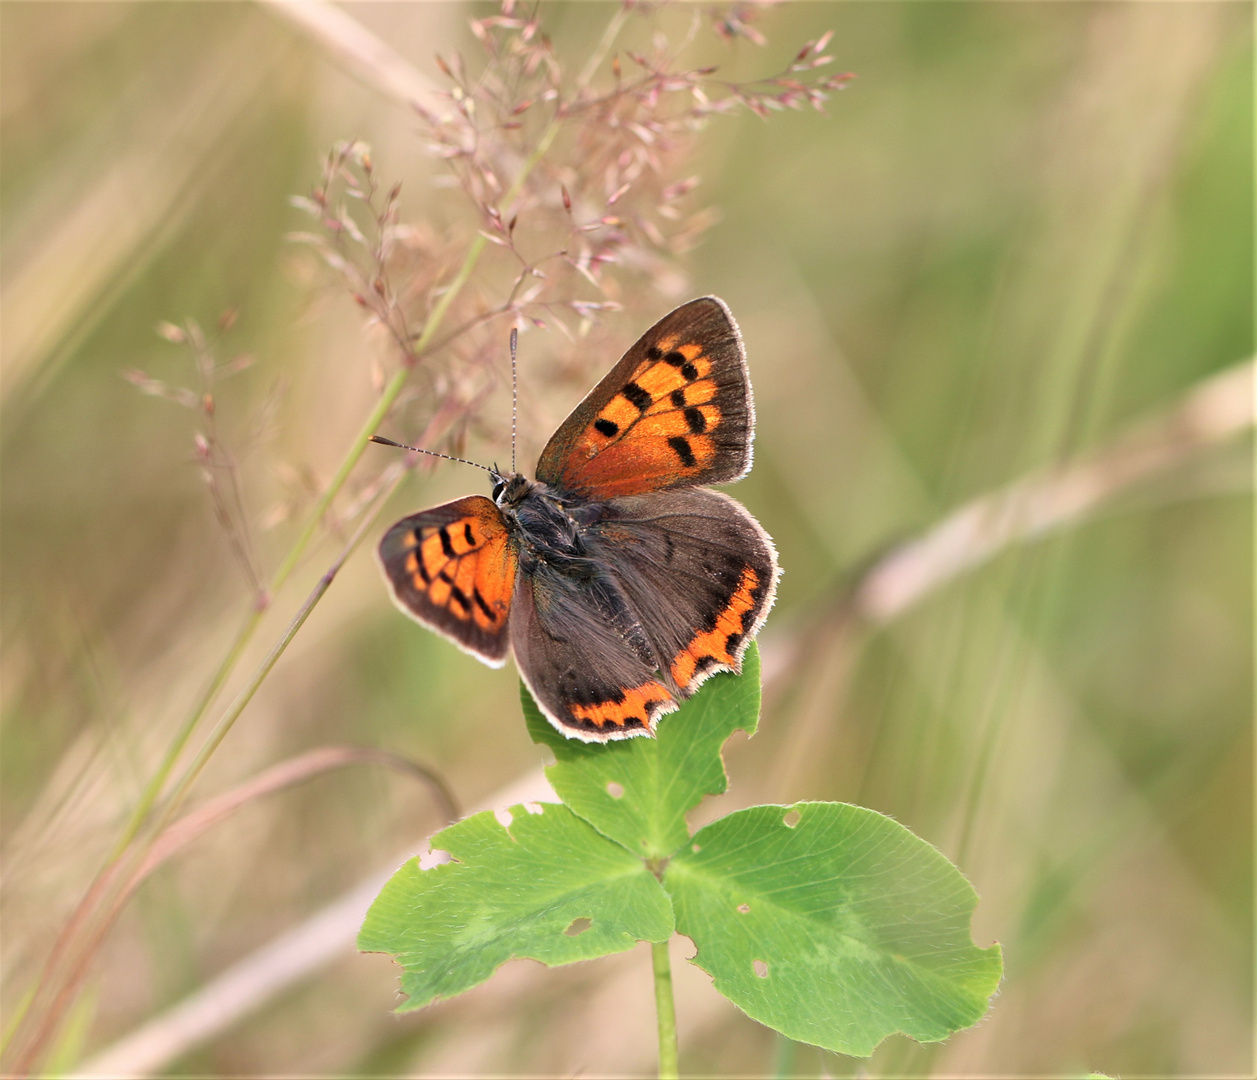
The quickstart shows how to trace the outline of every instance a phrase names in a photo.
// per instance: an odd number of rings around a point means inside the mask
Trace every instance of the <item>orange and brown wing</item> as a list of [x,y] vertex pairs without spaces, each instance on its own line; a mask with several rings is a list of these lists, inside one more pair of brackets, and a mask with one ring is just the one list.
[[600,499],[738,479],[750,469],[753,414],[751,390],[740,333],[725,304],[714,297],[704,297],[677,308],[644,334],[558,429],[543,452],[537,468],[538,479],[565,492]]
[[606,573],[578,579],[542,562],[519,578],[512,616],[512,645],[519,673],[543,713],[564,736],[587,742],[602,742],[652,734],[660,716],[677,708],[676,699],[657,673],[658,661],[624,596]]
[[503,665],[509,650],[508,622],[518,565],[517,552],[497,506],[485,496],[471,496],[406,517],[388,529],[378,548],[379,560],[395,602],[407,615],[452,639],[457,645],[494,667]]
[[693,489],[614,499],[605,504],[586,538],[589,547],[609,569],[609,574],[638,620],[663,680],[679,699],[689,698],[707,677],[721,670],[739,671],[745,650],[760,628],[774,600],[779,570],[775,548],[769,536],[750,513],[734,500],[716,491]]

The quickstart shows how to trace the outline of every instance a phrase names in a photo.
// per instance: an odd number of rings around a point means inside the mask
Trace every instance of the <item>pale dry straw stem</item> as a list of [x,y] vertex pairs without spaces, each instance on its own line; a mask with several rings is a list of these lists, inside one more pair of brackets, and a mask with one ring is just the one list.
[[446,821],[452,821],[457,815],[455,800],[440,777],[415,762],[372,747],[322,747],[274,765],[248,781],[213,798],[158,834],[144,849],[141,858],[117,862],[98,881],[103,897],[99,909],[80,935],[86,940],[77,959],[80,968],[60,991],[62,999],[73,994],[86,967],[137,888],[163,863],[244,805],[327,772],[353,764],[381,764],[423,780],[430,787]]
[[853,594],[853,606],[860,615],[878,624],[889,621],[947,582],[986,563],[1011,546],[1033,540],[1076,523],[1133,484],[1176,465],[1251,428],[1254,423],[1254,382],[1257,375],[1257,360],[1247,360],[1209,378],[1188,392],[1177,407],[1138,425],[1110,445],[1080,460],[1023,480],[972,501],[953,512],[919,538],[887,554],[864,576]]
[[1139,482],[1165,472],[1251,429],[1257,419],[1253,391],[1257,383],[1257,359],[1250,359],[1207,378],[1186,392],[1177,405],[1133,425],[1108,445],[1083,458],[1022,480],[963,504],[918,538],[889,551],[865,572],[843,602],[805,637],[797,634],[770,652],[772,671],[795,668],[806,656],[820,662],[821,679],[812,680],[799,706],[799,724],[773,770],[771,797],[796,788],[832,731],[833,702],[841,698],[860,631],[859,624],[886,625],[957,578],[988,563],[1007,550],[1076,525]]
[[341,8],[325,0],[257,0],[315,39],[358,77],[382,93],[404,104],[429,107],[437,97],[437,89],[425,76],[394,49]]
[[23,1076],[32,1069],[77,992],[98,949],[115,922],[129,894],[128,885],[142,870],[155,844],[180,807],[206,763],[224,739],[373,524],[376,515],[404,476],[404,470],[397,468],[392,481],[381,486],[374,503],[330,567],[326,570],[282,635],[214,727],[152,821],[142,842],[127,846],[108,862],[94,880],[59,934],[37,983],[22,1011],[48,998],[47,1003],[32,1021],[33,1030],[17,1050],[12,1072]]
[[[339,492],[344,487],[370,439],[394,405],[408,379],[414,360],[428,350],[454,301],[469,282],[487,243],[483,235],[474,237],[461,266],[428,317],[408,360],[392,377],[272,579],[267,595],[260,598],[148,784],[100,877],[91,886],[60,936],[37,984],[36,999],[46,992],[52,993],[52,1003],[35,1022],[35,1030],[20,1053],[15,1068],[20,1072],[29,1069],[42,1049],[83,976],[104,930],[93,930],[84,946],[76,951],[71,938],[76,927],[97,923],[95,909],[118,876],[112,872],[148,817],[188,740],[229,676],[260,623],[265,606],[292,573]],[[172,818],[194,781],[328,588],[344,560],[356,547],[374,519],[374,512],[365,515],[353,538],[314,589],[288,627],[222,717],[173,788],[149,834],[149,840]],[[501,202],[509,209],[523,191],[529,177],[549,149],[567,117],[559,107]],[[628,16],[622,7],[608,22],[602,38],[583,69],[573,92],[577,99],[594,76]],[[48,990],[68,955],[69,975],[59,988]],[[374,510],[378,510],[396,485],[386,485]],[[112,922],[112,909],[102,917],[105,931]]]
[[[156,1075],[172,1063],[258,1009],[291,986],[312,975],[348,951],[370,904],[401,863],[428,849],[431,837],[427,837],[305,920],[243,958],[194,993],[97,1054],[76,1071],[75,1077],[136,1077]],[[553,802],[558,800],[540,767],[489,795],[471,811],[500,809],[524,802]]]
[[[125,125],[128,132],[141,133],[120,152],[117,132],[103,132],[66,157],[54,179],[6,225],[0,285],[4,326],[0,392],[7,408],[21,407],[43,386],[151,262],[148,254],[176,234],[198,204],[196,194],[216,181],[217,173],[207,158],[227,131],[249,124],[250,106],[264,87],[269,67],[256,31],[248,30],[207,54],[195,70]],[[221,72],[229,55],[237,76],[225,81],[208,74]],[[107,158],[96,143],[105,143],[113,153]]]

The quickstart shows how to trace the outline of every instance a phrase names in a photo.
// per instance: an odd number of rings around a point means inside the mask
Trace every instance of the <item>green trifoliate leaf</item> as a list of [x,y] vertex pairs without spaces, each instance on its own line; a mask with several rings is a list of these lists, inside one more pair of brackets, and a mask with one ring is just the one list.
[[565,738],[545,719],[521,683],[521,699],[532,739],[553,749],[557,762],[547,769],[547,777],[566,805],[604,834],[644,858],[666,858],[689,840],[686,815],[705,795],[723,793],[728,782],[719,750],[735,729],[754,734],[760,707],[760,667],[757,646],[753,643],[745,654],[741,676],[724,673],[713,676],[675,712],[660,718],[656,738],[642,737],[604,744],[587,744]]
[[801,803],[794,807],[760,806],[732,814],[698,831],[691,844],[670,861],[664,881],[673,900],[679,932],[692,938],[698,948],[694,962],[714,977],[715,987],[752,1017],[792,1038],[854,1056],[868,1056],[887,1035],[899,1031],[921,1042],[937,1041],[981,1019],[1003,973],[999,945],[979,949],[971,940],[968,927],[978,896],[962,875],[941,853],[892,819],[845,803]]
[[664,941],[673,933],[673,920],[669,897],[643,863],[559,804],[533,804],[511,808],[509,825],[503,825],[492,811],[477,814],[442,831],[432,839],[433,850],[447,851],[453,861],[424,870],[412,859],[393,876],[371,907],[358,938],[359,949],[393,954],[403,969],[401,988],[409,997],[398,1011],[405,1011],[464,992],[486,979],[507,959],[528,957],[553,966],[628,950],[637,940]]

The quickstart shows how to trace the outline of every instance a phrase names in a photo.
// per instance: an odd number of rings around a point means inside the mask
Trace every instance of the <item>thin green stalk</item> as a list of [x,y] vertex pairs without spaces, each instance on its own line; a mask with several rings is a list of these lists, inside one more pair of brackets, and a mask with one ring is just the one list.
[[214,728],[166,801],[154,834],[158,833],[175,813],[193,782],[249,703],[317,604],[328,590],[337,574],[373,525],[377,514],[405,474],[399,473],[396,479],[382,488],[376,496],[374,506],[364,514],[357,528],[337,558],[323,575],[293,618],[284,632]]
[[662,1080],[677,1080],[679,1073],[675,1009],[673,994],[668,942],[651,944],[657,1016],[659,1052],[658,1077]]
[[779,1033],[776,1039],[777,1045],[775,1054],[774,1077],[778,1080],[787,1080],[795,1075],[797,1053],[799,1044],[788,1037]]
[[6,1022],[2,1038],[0,1038],[0,1055],[5,1053],[29,1009],[35,994],[35,989],[32,985],[23,993],[16,1006],[12,1015]]
[[240,658],[262,618],[263,610],[256,606],[243,624],[210,680],[164,754],[163,758],[145,786],[106,862],[106,867],[115,862],[137,834],[165,785],[170,773],[192,734],[216,697]]
[[[258,626],[269,602],[297,566],[329,508],[355,468],[370,439],[402,392],[414,362],[430,346],[451,306],[470,279],[487,243],[479,234],[470,245],[459,270],[434,307],[405,364],[387,384],[376,405],[352,443],[334,477],[315,504],[302,529],[273,576],[266,592],[250,613],[141,794],[111,854],[81,905],[92,900],[96,883],[116,865],[150,815],[183,749],[238,663]],[[150,841],[178,807],[195,779],[328,588],[333,577],[375,518],[373,513],[367,514],[354,538],[309,596],[245,688],[237,696],[180,779],[162,809],[161,819],[150,833]],[[507,206],[520,196],[529,175],[549,150],[565,118],[560,107],[548,125],[502,201]],[[621,8],[611,20],[577,83],[578,93],[592,78],[628,15]],[[46,967],[32,991],[32,1001],[44,987],[51,972]],[[72,922],[88,912],[77,909]],[[38,1052],[39,1036],[28,1055]],[[45,1024],[55,1023],[55,1017],[46,1019]],[[387,491],[376,505],[382,506]]]
[[[249,615],[236,638],[146,786],[110,857],[111,863],[134,838],[157,799],[186,743],[221,689],[261,621],[265,607],[259,606]],[[344,486],[368,444],[404,388],[411,366],[409,362],[394,374],[348,450],[335,475],[317,501],[298,536],[277,569],[267,589],[266,598],[274,596],[292,573],[333,501]],[[424,326],[408,360],[423,354],[432,342],[454,301],[469,281],[488,243],[484,236],[476,234],[459,269],[438,300]],[[551,147],[564,120],[560,110],[552,119],[502,200],[507,207],[520,195],[529,175]],[[593,75],[625,20],[623,9],[609,23],[605,34],[577,83],[583,86]]]
[[[70,973],[55,994],[54,1002],[38,1021],[35,1032],[15,1064],[13,1072],[21,1076],[30,1071],[68,1004],[74,999],[90,959],[117,918],[128,895],[128,883],[150,847],[176,813],[198,775],[241,714],[338,573],[373,524],[373,520],[405,473],[399,472],[395,480],[378,491],[373,508],[364,514],[355,532],[307,598],[279,640],[222,717],[157,814],[149,823],[145,840],[125,850],[101,871],[71,921],[94,919],[85,943],[69,960]],[[56,963],[51,960],[32,992],[32,997],[41,991]],[[54,955],[74,941],[61,939],[54,948]],[[109,888],[104,878],[115,873],[117,888]],[[102,890],[108,894],[106,900],[97,899]]]
[[[143,792],[108,862],[113,862],[134,837],[156,801],[186,743],[226,681],[261,621],[265,608],[259,605],[248,618]],[[351,445],[335,475],[314,506],[301,531],[275,573],[267,589],[266,599],[275,595],[299,562],[330,506],[356,466],[369,441],[395,403],[407,381],[411,367],[409,363],[394,374]],[[407,360],[421,356],[433,341],[451,306],[469,281],[487,244],[485,237],[477,234],[469,247],[462,264],[430,314]],[[561,108],[549,122],[502,201],[507,208],[519,197],[530,174],[548,152],[563,123]],[[589,84],[626,20],[628,12],[622,8],[610,19],[600,42],[577,80],[578,91]],[[282,653],[288,638],[277,646]]]

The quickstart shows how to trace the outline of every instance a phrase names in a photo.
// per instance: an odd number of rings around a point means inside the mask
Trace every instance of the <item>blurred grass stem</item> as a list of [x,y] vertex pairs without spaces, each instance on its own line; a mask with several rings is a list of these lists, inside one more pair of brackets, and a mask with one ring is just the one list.
[[[369,442],[403,390],[416,359],[428,350],[451,306],[471,278],[488,241],[479,233],[472,241],[459,270],[434,307],[404,365],[392,376],[335,474],[308,517],[300,534],[279,566],[263,599],[266,605],[295,569],[335,497],[343,488]],[[375,516],[374,512],[364,516],[363,524],[342,555],[316,587],[245,689],[233,704],[173,792],[170,801],[177,803],[297,632]],[[217,694],[261,620],[264,609],[261,605],[251,614],[193,714],[185,722],[163,763],[128,825],[128,843],[148,813],[185,743]],[[554,142],[563,121],[563,110],[559,108],[501,202],[508,208],[519,197],[530,174]],[[618,9],[577,82],[577,92],[591,80],[626,19],[627,11]],[[377,508],[396,486],[396,482],[383,491]]]
[[[471,242],[459,269],[437,302],[401,368],[392,376],[289,550],[176,735],[147,784],[109,856],[62,931],[36,983],[30,1001],[37,1002],[69,948],[71,932],[89,918],[98,898],[118,876],[114,872],[150,817],[189,739],[223,688],[259,626],[271,600],[299,564],[330,507],[350,477],[370,439],[398,399],[417,360],[431,345],[454,301],[470,281],[488,241],[478,234]],[[396,480],[382,487],[371,510],[365,514],[353,536],[308,597],[173,787],[145,841],[132,858],[143,861],[148,848],[180,807],[192,785],[331,584],[338,571],[373,524],[375,516],[404,474],[399,471]],[[113,918],[113,912],[104,919],[71,966],[67,982],[53,999],[15,1066],[15,1073],[29,1072],[60,1020]],[[530,174],[551,147],[566,117],[561,102],[501,202],[509,208],[522,192]],[[573,95],[577,98],[595,74],[627,18],[626,8],[617,9],[576,82]]]

